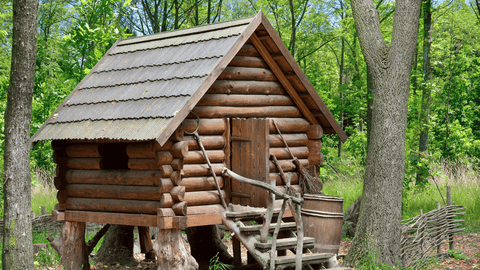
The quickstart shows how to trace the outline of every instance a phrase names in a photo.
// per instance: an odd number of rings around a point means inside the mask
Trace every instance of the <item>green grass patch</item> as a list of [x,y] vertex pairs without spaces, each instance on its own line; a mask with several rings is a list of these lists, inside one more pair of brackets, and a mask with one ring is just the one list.
[[[420,208],[425,213],[437,208],[437,202],[444,206],[442,195],[446,199],[446,186],[450,185],[452,194],[452,200],[454,204],[466,207],[466,215],[461,218],[465,220],[464,226],[467,232],[480,232],[480,169],[472,165],[473,162],[450,162],[443,160],[430,165],[431,172],[440,189],[442,196],[441,196],[433,179],[429,179],[429,184],[424,187],[418,188],[412,183],[408,189],[404,189],[402,213],[402,219],[406,219],[411,218],[420,214]],[[343,208],[345,212],[348,208],[356,199],[362,195],[363,185],[363,176],[365,168],[358,159],[343,156],[342,158],[329,158],[322,167],[320,177],[324,182],[323,192],[327,195],[343,197],[344,201]]]
[[57,191],[54,186],[53,182],[54,180],[55,172],[53,169],[49,170],[41,168],[35,168],[35,175],[32,180],[32,184],[31,203],[32,210],[35,214],[37,216],[41,214],[41,206],[45,206],[48,214],[55,208],[54,207],[57,202],[56,195]]

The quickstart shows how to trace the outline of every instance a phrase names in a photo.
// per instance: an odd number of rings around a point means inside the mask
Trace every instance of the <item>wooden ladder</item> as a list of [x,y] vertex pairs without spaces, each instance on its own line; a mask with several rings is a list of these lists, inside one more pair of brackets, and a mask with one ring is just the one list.
[[[230,205],[222,215],[222,222],[237,240],[245,246],[249,253],[263,268],[272,270],[278,267],[295,266],[295,270],[301,270],[303,264],[314,265],[318,265],[326,262],[336,254],[329,253],[312,253],[309,249],[314,247],[315,238],[309,237],[303,237],[303,226],[301,216],[301,207],[303,203],[303,199],[291,189],[288,180],[287,187],[289,194],[285,194],[275,189],[275,180],[271,181],[270,185],[265,183],[240,176],[225,168],[223,174],[237,180],[264,188],[268,190],[270,195],[267,201],[267,208],[258,208],[246,207],[235,205]],[[288,206],[293,215],[294,222],[282,222],[283,215],[287,206]],[[283,203],[281,209],[274,209],[275,195],[283,199]],[[282,250],[292,250],[296,255],[291,255],[277,256],[277,252]],[[278,235],[280,231],[288,231],[291,237],[287,238],[277,239]],[[263,220],[260,225],[251,225],[252,221]],[[274,218],[277,223],[271,223]]]

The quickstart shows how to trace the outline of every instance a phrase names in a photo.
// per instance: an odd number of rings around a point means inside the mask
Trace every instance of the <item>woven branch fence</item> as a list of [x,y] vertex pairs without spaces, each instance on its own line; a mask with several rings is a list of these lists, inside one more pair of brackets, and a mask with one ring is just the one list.
[[[402,221],[401,256],[404,266],[407,267],[419,268],[424,263],[435,257],[440,258],[446,258],[448,253],[441,253],[441,245],[448,240],[449,244],[449,250],[454,250],[454,235],[465,229],[460,227],[465,220],[457,218],[465,215],[465,212],[461,212],[465,207],[458,205],[451,205],[451,199],[450,192],[447,192],[447,205],[441,207],[437,202],[437,209],[424,214],[422,213],[418,216]],[[449,191],[449,186],[446,190]]]

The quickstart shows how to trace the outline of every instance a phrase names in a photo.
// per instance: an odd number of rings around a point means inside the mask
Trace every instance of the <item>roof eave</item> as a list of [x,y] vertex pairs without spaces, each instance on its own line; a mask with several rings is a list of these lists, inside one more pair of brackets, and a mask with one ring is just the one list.
[[94,72],[102,63],[108,56],[109,54],[117,45],[122,39],[121,37],[116,40],[116,41],[111,47],[97,63],[90,71],[74,89],[69,95],[57,108],[36,132],[30,139],[30,149],[31,149],[35,146],[38,141],[35,140],[46,126],[50,123],[53,118],[65,105],[70,99],[88,79]]

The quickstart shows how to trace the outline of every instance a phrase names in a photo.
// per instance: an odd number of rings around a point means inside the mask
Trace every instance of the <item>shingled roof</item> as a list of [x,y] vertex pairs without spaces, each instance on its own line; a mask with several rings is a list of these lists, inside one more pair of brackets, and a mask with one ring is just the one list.
[[337,133],[344,142],[346,136],[269,23],[264,14],[260,12],[254,17],[179,30],[123,40],[119,39],[37,132],[31,139],[32,144],[44,140],[85,139],[90,140],[101,139],[143,141],[148,140],[157,140],[161,145],[165,142],[209,88],[248,39],[260,28],[268,33],[271,39],[267,42],[273,42],[280,51],[281,60],[277,55],[275,61],[286,61],[294,76],[292,84],[306,93],[301,96],[311,113],[313,121],[323,126],[325,133]]

